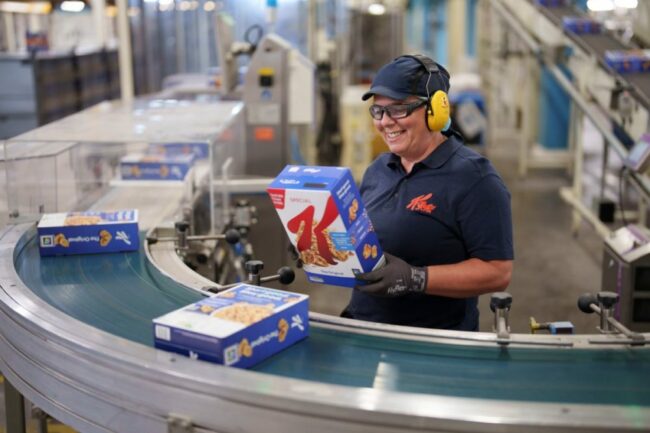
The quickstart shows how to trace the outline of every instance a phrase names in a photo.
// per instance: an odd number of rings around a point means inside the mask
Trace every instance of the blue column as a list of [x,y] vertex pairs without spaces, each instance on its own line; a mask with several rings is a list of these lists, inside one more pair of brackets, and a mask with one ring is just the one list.
[[[541,72],[540,83],[539,122],[538,141],[545,149],[568,149],[568,136],[571,100],[569,96],[556,81],[552,74],[544,67]],[[570,78],[570,72],[565,68],[561,68],[565,75]]]
[[408,44],[415,50],[431,57],[438,62],[442,64],[446,64],[448,55],[447,42],[448,38],[446,29],[447,25],[447,0],[412,0],[409,4],[409,8],[407,14],[407,26],[406,31]]

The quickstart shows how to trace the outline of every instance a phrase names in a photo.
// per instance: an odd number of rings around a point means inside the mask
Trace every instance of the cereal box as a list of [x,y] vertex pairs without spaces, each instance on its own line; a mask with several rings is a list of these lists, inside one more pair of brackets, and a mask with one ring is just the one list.
[[566,30],[576,34],[599,34],[602,30],[600,22],[593,19],[589,18],[570,16],[563,16],[563,28]]
[[132,251],[139,249],[138,217],[138,210],[121,210],[110,212],[100,212],[92,211],[46,214],[41,219],[37,227],[40,256],[46,256],[97,253]]
[[352,287],[357,283],[353,275],[370,271],[383,264],[384,258],[375,233],[349,169],[341,167],[297,166],[289,164],[274,180],[267,190],[291,241],[299,253],[309,280],[313,282]]
[[561,7],[565,6],[565,0],[536,0],[537,4],[547,7]]
[[207,159],[209,155],[208,142],[171,142],[169,143],[151,143],[147,152],[151,154],[166,155],[171,156],[193,154],[196,160],[200,160]]
[[650,50],[609,50],[605,52],[605,62],[613,69],[617,72],[624,74],[627,73],[641,73],[650,72]]
[[121,159],[120,166],[121,178],[124,180],[166,180],[183,181],[192,167],[195,159],[194,154],[178,155],[151,155],[135,154],[126,156]]
[[231,366],[246,368],[253,366],[261,361],[307,337],[309,329],[308,306],[308,296],[306,295],[246,284],[240,285],[154,319],[153,322],[155,347],[165,350],[179,353],[194,358]]

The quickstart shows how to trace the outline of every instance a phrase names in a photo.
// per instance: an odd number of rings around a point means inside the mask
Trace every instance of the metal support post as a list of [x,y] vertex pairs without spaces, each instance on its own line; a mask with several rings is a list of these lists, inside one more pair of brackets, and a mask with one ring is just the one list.
[[497,343],[501,345],[508,345],[510,336],[509,334],[510,330],[509,323],[509,312],[512,302],[512,297],[509,293],[503,292],[498,292],[491,295],[490,307],[494,314],[494,329],[497,335]]
[[499,25],[499,19],[494,8],[490,7],[490,39],[492,42],[490,45],[488,59],[488,83],[489,87],[488,100],[488,107],[490,114],[488,117],[488,132],[489,138],[488,142],[491,147],[495,147],[498,138],[497,133],[498,129],[498,113],[500,113],[498,88],[495,84],[497,75],[497,67],[498,41],[500,41]]
[[[531,116],[532,111],[530,106],[533,100],[532,93],[533,84],[530,79],[526,81],[523,98],[521,105],[521,114],[522,118],[520,143],[519,144],[519,168],[518,172],[521,177],[526,177],[528,170],[528,154],[530,150],[531,130],[532,121]],[[532,72],[532,59],[530,55],[526,55],[523,61],[523,68],[528,76],[530,76]]]
[[245,267],[248,273],[248,280],[254,285],[261,285],[261,277],[260,273],[264,266],[263,262],[258,260],[251,260],[245,263]]
[[622,334],[628,338],[623,340],[617,338],[606,341],[590,340],[590,343],[599,344],[629,344],[635,346],[642,346],[647,343],[644,335],[630,330],[613,317],[612,313],[614,305],[618,302],[619,298],[618,294],[614,292],[602,291],[595,296],[590,293],[586,293],[580,296],[578,300],[578,308],[583,312],[589,314],[595,313],[599,315],[600,319],[600,324],[599,331],[604,334]]
[[33,406],[31,411],[32,419],[36,420],[37,424],[36,433],[48,433],[48,416],[40,407]]
[[[573,148],[573,164],[572,169],[573,173],[573,184],[572,188],[574,197],[581,197],[583,188],[582,184],[583,180],[583,164],[584,152],[582,144],[580,141],[582,138],[582,128],[583,116],[580,110],[576,106],[572,101],[571,107],[570,122],[570,144]],[[572,211],[572,219],[571,230],[574,236],[577,235],[582,219],[580,212],[574,207]]]
[[6,422],[7,433],[26,433],[25,412],[25,404],[24,397],[19,392],[5,377],[4,383]]
[[117,12],[117,17],[119,44],[119,67],[120,75],[121,97],[124,103],[129,104],[133,101],[134,93],[133,75],[132,54],[128,12],[129,9],[128,0],[116,0]]
[[610,327],[609,319],[612,315],[614,305],[618,302],[619,298],[619,294],[612,292],[599,292],[597,295],[597,299],[599,304],[600,312],[600,331],[604,333],[611,333],[615,331],[611,325]]

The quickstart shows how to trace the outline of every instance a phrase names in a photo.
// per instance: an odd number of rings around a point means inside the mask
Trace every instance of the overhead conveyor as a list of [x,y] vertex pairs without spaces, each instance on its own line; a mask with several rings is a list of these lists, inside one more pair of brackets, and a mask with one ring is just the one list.
[[[559,195],[574,208],[573,230],[576,234],[582,218],[587,220],[604,239],[611,231],[599,218],[608,205],[613,215],[634,214],[641,225],[646,223],[647,206],[650,195],[650,185],[647,174],[631,170],[625,171],[624,183],[631,185],[640,193],[636,210],[615,209],[619,193],[619,177],[623,176],[622,168],[630,156],[630,143],[640,139],[647,131],[650,118],[650,75],[646,73],[617,73],[605,62],[605,53],[609,50],[630,49],[614,35],[605,30],[597,34],[578,34],[564,29],[563,18],[568,17],[584,17],[581,12],[569,6],[546,7],[535,1],[497,0],[486,4],[485,14],[489,19],[491,54],[488,58],[488,82],[493,113],[507,110],[503,105],[515,105],[514,110],[522,115],[521,126],[517,132],[519,143],[519,173],[524,177],[529,167],[564,167],[573,179],[573,186],[562,188]],[[511,78],[524,87],[518,98],[505,102],[499,95],[499,82],[502,70],[512,75],[514,70],[521,72]],[[536,143],[543,131],[561,130],[567,124],[569,129],[556,137],[567,141],[568,149],[547,150]],[[541,74],[546,78],[546,92],[553,86],[555,105],[548,103],[543,124],[536,105],[542,94]],[[585,134],[585,125],[596,130],[598,134]],[[496,135],[498,128],[493,114],[491,128]],[[557,111],[568,106],[565,119]],[[502,59],[510,69],[498,66]],[[603,146],[597,143],[602,135]]]
[[[650,74],[646,73],[632,73],[621,75],[608,66],[605,60],[605,52],[615,50],[628,50],[630,48],[612,34],[608,32],[604,32],[599,34],[578,34],[566,31],[566,34],[572,41],[586,51],[593,54],[598,60],[599,65],[617,78],[622,86],[626,87],[631,89],[636,99],[644,106],[646,110],[650,110]],[[562,28],[563,22],[563,17],[582,15],[582,12],[578,11],[573,7],[569,6],[547,7],[537,4],[537,8],[559,28]]]

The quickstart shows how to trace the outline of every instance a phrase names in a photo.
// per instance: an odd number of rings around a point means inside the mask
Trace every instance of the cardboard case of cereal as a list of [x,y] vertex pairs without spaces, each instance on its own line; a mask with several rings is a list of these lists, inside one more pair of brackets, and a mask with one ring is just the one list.
[[272,201],[290,240],[297,250],[304,264],[303,268],[311,282],[352,287],[357,283],[353,275],[370,271],[383,264],[384,257],[377,238],[349,168],[340,167],[297,166],[291,165],[286,167],[274,180],[267,189]]
[[93,211],[46,214],[42,216],[37,227],[39,242],[39,251],[41,256],[47,256],[98,253],[134,251],[139,249],[138,211],[133,209],[107,212]]
[[233,288],[157,318],[153,320],[155,347],[178,353],[194,358],[225,365],[246,368],[250,367],[307,337],[309,332],[308,303],[308,296],[295,293],[245,284],[241,284]]

